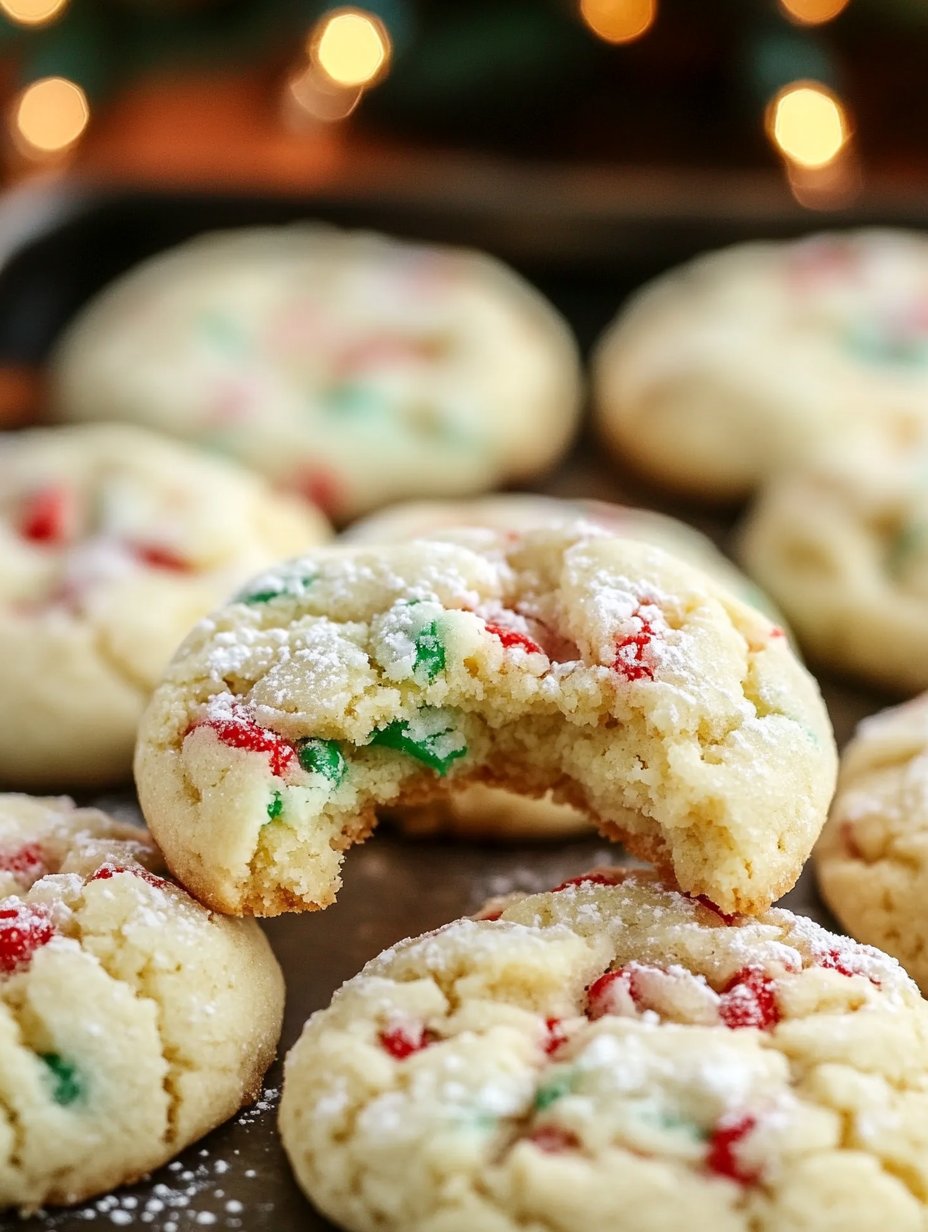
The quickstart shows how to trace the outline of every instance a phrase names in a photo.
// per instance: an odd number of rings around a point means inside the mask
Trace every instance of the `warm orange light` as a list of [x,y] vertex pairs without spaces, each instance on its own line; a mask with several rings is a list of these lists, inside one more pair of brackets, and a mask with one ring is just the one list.
[[19,95],[13,106],[12,119],[14,137],[24,152],[34,157],[54,155],[64,152],[78,140],[89,122],[90,110],[86,95],[78,84],[63,77],[46,77],[30,84]]
[[384,76],[388,68],[392,47],[388,31],[381,21],[374,15],[361,9],[344,8],[331,11],[321,18],[310,35],[308,51],[313,62],[320,67],[333,82],[342,87],[358,87],[369,86]]
[[840,14],[848,5],[851,0],[778,0],[781,9],[787,17],[799,24],[812,25],[821,24],[831,20]]
[[68,0],[0,0],[0,9],[7,18],[17,24],[25,26],[38,26],[48,23],[61,14],[67,5]]
[[810,81],[792,83],[780,90],[768,105],[766,119],[768,135],[786,159],[804,168],[821,168],[832,162],[842,150],[850,134],[850,124],[846,110],[840,99],[821,83]]
[[580,0],[580,14],[587,25],[594,33],[605,41],[616,44],[631,42],[645,34],[655,21],[657,13],[657,0]]

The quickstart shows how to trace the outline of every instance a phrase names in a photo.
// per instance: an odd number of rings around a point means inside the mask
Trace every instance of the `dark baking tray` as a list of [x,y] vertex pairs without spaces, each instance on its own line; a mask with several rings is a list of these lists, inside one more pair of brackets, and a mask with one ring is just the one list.
[[[207,229],[317,218],[414,237],[485,247],[508,260],[540,286],[569,318],[585,351],[629,291],[650,276],[709,246],[768,234],[795,234],[819,220],[792,216],[756,223],[716,217],[629,217],[602,228],[589,246],[570,241],[561,224],[546,229],[537,202],[526,206],[526,226],[479,208],[439,210],[394,202],[106,192],[58,188],[54,208],[34,235],[21,237],[0,270],[0,364],[40,366],[65,322],[101,285],[142,258]],[[281,1055],[291,1046],[308,1014],[327,1003],[335,989],[383,947],[474,910],[487,897],[513,888],[540,889],[594,864],[620,859],[620,851],[597,838],[555,845],[494,845],[407,841],[384,832],[349,855],[340,901],[324,913],[270,920],[265,927],[287,976],[288,1000]],[[0,1220],[0,1230],[42,1228],[73,1232],[94,1225],[186,1232],[211,1227],[266,1232],[304,1232],[331,1227],[306,1203],[292,1180],[275,1130],[280,1061],[269,1072],[263,1099],[144,1182],[70,1210]],[[725,545],[731,519],[669,502],[604,462],[584,434],[562,467],[541,486],[546,491],[644,504],[686,517]],[[824,689],[841,743],[859,719],[890,700],[824,681]],[[785,903],[830,925],[807,870]],[[129,789],[96,801],[125,815],[139,816]]]

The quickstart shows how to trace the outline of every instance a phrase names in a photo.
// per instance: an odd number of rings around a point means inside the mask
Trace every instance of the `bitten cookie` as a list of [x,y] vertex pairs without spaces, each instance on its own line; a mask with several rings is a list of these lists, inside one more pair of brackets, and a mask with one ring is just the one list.
[[880,946],[899,960],[924,991],[928,993],[928,696],[924,696],[866,719],[842,755],[838,788],[828,821],[815,851],[816,874],[823,897],[843,925],[860,940]]
[[857,443],[833,444],[794,469],[774,478],[761,493],[741,529],[740,557],[751,574],[781,605],[799,641],[810,657],[843,673],[889,689],[909,693],[928,688],[928,416],[924,425],[894,443],[868,432]]
[[593,360],[594,401],[602,437],[620,459],[627,460],[656,481],[686,493],[715,500],[741,500],[770,475],[801,460],[816,445],[844,438],[859,427],[875,423],[888,437],[925,417],[928,400],[928,241],[919,234],[884,229],[815,236],[787,243],[751,243],[704,255],[656,280],[634,296],[599,342]]
[[128,778],[139,716],[171,655],[192,625],[260,567],[318,543],[328,533],[324,520],[301,503],[274,493],[252,474],[136,427],[91,426],[5,434],[0,444],[0,786],[44,788],[102,784]]
[[590,813],[605,833],[673,872],[685,890],[705,894],[725,910],[762,908],[793,884],[823,822],[836,771],[832,732],[816,685],[794,657],[780,630],[692,568],[654,547],[616,538],[585,522],[554,530],[504,534],[478,529],[447,532],[444,540],[325,551],[299,559],[252,582],[239,599],[197,626],[181,648],[143,719],[135,765],[141,804],[174,872],[200,897],[222,911],[266,913],[326,906],[336,896],[343,850],[371,831],[378,808],[425,802],[477,780],[538,797],[548,791]]
[[[587,520],[619,536],[656,545],[700,568],[740,598],[778,620],[778,615],[761,591],[730,562],[706,536],[681,521],[653,511],[588,500],[565,500],[533,494],[507,494],[460,502],[409,502],[392,506],[355,523],[342,535],[343,541],[365,543],[401,541],[417,537],[441,538],[443,530],[463,526],[480,526],[503,532],[549,527]],[[436,802],[390,813],[390,818],[410,834],[450,833],[472,838],[510,840],[557,838],[590,830],[590,819],[582,812],[548,797],[537,800],[477,784]]]
[[566,1232],[671,1232],[685,1226],[705,1232],[828,1232],[885,1227],[897,1232],[922,1232],[928,1220],[928,1008],[895,961],[782,910],[734,919],[665,888],[645,874],[616,875],[617,885],[584,880],[518,901],[494,921],[461,920],[375,957],[312,1018],[287,1058],[280,1122],[285,1147],[302,1189],[326,1216],[352,1232],[456,1232],[549,1229]]
[[217,917],[160,875],[161,859],[144,830],[114,821],[95,809],[76,809],[70,800],[0,795],[0,1206],[34,1207],[75,1202],[135,1179],[161,1164],[252,1100],[274,1055],[282,1021],[284,983],[270,948],[255,923]]
[[563,320],[543,297],[511,270],[483,253],[418,245],[313,224],[208,234],[141,264],[107,288],[76,318],[59,345],[53,361],[53,402],[62,418],[73,420],[117,419],[140,422],[237,457],[342,520],[389,501],[413,496],[468,494],[537,475],[559,457],[574,431],[582,393],[577,348]]

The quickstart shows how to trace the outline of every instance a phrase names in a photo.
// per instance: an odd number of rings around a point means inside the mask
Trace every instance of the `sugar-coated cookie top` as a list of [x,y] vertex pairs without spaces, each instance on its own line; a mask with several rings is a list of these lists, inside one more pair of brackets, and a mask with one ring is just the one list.
[[913,1232],[926,1226],[924,1128],[928,1104],[928,1008],[895,961],[779,909],[753,919],[728,916],[662,886],[649,875],[602,870],[552,892],[520,898],[491,921],[458,921],[434,933],[401,943],[372,961],[309,1021],[287,1064],[281,1122],[285,1144],[302,1185],[324,1213],[350,1229],[579,1228],[601,1230],[677,1229],[683,1211],[691,1211],[695,1227],[736,1232],[874,1226],[875,1219]]
[[586,522],[565,527],[511,534],[474,529],[404,544],[322,550],[264,574],[196,629],[183,645],[143,720],[136,763],[140,800],[172,867],[207,900],[227,911],[327,904],[334,894],[342,848],[371,827],[375,806],[427,797],[476,778],[537,795],[553,787],[598,818],[604,828],[675,871],[681,883],[728,908],[765,906],[793,882],[822,822],[833,784],[835,757],[830,726],[815,684],[796,660],[780,630],[699,572],[649,545],[616,538]]
[[509,493],[463,501],[410,501],[387,507],[352,524],[342,535],[342,540],[355,543],[390,542],[418,537],[441,538],[444,530],[477,525],[498,531],[539,529],[582,521],[591,522],[620,537],[653,544],[701,569],[734,594],[777,620],[778,616],[770,601],[704,534],[679,519],[648,509],[589,499],[565,499],[537,494]]
[[139,827],[117,822],[95,809],[75,807],[69,799],[0,795],[0,1207],[71,1201],[134,1179],[228,1116],[247,1099],[273,1055],[282,1016],[283,982],[267,943],[253,923],[218,918],[167,879],[151,838]]
[[514,272],[482,253],[419,245],[315,224],[207,234],[147,261],[104,290],[79,316],[60,344],[54,364],[54,400],[65,419],[132,419],[227,451],[341,518],[403,496],[477,492],[503,479],[530,476],[556,458],[571,435],[579,407],[580,381],[576,345],[553,308]]

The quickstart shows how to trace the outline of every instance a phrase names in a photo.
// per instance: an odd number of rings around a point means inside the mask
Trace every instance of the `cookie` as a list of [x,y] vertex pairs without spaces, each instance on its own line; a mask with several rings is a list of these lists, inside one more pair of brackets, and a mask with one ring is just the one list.
[[560,457],[575,428],[582,393],[576,344],[554,307],[510,269],[482,253],[419,245],[315,224],[207,234],[147,261],[104,289],[68,328],[53,358],[52,401],[65,420],[113,419],[140,422],[236,457],[342,520],[390,501],[415,496],[463,495],[535,476]]
[[399,945],[374,959],[310,1020],[287,1058],[280,1121],[284,1145],[302,1190],[327,1218],[354,1232],[556,1229],[560,1232],[669,1232],[685,1226],[710,1232],[822,1232],[879,1227],[922,1232],[928,1219],[928,1008],[895,961],[781,909],[754,918],[726,917],[641,875],[617,875],[616,885],[579,880],[558,891],[522,899],[493,921],[463,920]]
[[883,229],[810,236],[794,242],[743,244],[703,256],[658,278],[633,297],[598,343],[593,360],[593,394],[601,437],[619,459],[629,462],[654,481],[694,497],[726,501],[742,500],[774,472],[792,466],[813,448],[875,423],[888,437],[925,418],[928,399],[928,242],[921,234]]
[[828,821],[815,850],[815,868],[821,893],[838,919],[855,937],[886,950],[900,961],[924,992],[928,993],[928,709],[928,695],[865,719],[842,756],[838,788]]
[[[343,541],[365,543],[400,541],[422,536],[439,539],[444,528],[480,526],[503,532],[569,524],[579,519],[588,520],[617,535],[656,545],[700,568],[740,598],[767,613],[782,626],[782,619],[763,594],[702,534],[681,521],[653,511],[588,500],[565,500],[533,494],[505,494],[461,502],[409,502],[392,506],[353,524],[342,536]],[[585,832],[592,824],[584,813],[548,796],[538,801],[478,784],[434,803],[390,813],[390,820],[412,835],[447,833],[469,838],[506,840],[553,839]]]
[[699,572],[652,546],[616,538],[587,523],[506,535],[479,529],[446,532],[445,539],[325,551],[298,559],[253,581],[234,602],[199,624],[181,648],[141,723],[135,773],[143,810],[176,875],[199,897],[221,911],[265,913],[324,907],[335,897],[344,848],[368,835],[379,809],[427,802],[476,781],[539,797],[547,791],[589,813],[605,833],[673,872],[687,891],[705,894],[725,910],[762,908],[792,885],[823,823],[836,772],[833,737],[817,687],[793,655],[781,631]]
[[301,503],[274,493],[250,473],[138,428],[99,425],[5,434],[0,443],[0,776],[3,787],[72,788],[128,779],[138,721],[147,700],[176,647],[193,624],[259,568],[318,543],[328,533],[324,520]]
[[928,420],[916,432],[892,442],[867,434],[857,442],[838,443],[813,455],[803,464],[774,478],[761,493],[742,527],[739,554],[746,568],[782,607],[801,646],[812,659],[843,674],[892,690],[910,694],[928,688]]
[[159,854],[143,829],[114,821],[96,809],[76,808],[70,800],[3,795],[0,806],[0,1205],[33,1209],[44,1204],[69,1204],[141,1177],[233,1114],[259,1092],[262,1076],[274,1055],[283,1017],[283,980],[266,939],[253,921],[234,921],[214,915],[165,878]]

